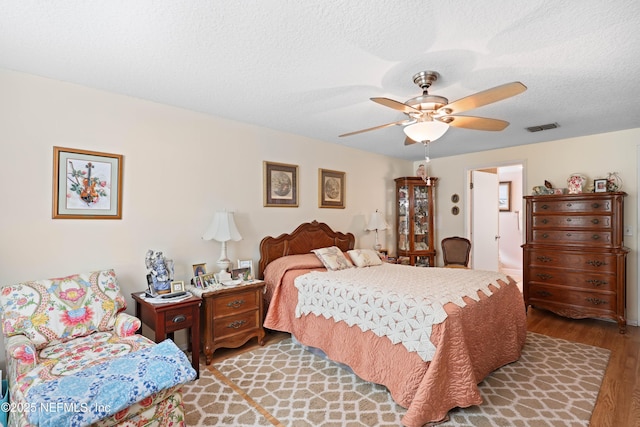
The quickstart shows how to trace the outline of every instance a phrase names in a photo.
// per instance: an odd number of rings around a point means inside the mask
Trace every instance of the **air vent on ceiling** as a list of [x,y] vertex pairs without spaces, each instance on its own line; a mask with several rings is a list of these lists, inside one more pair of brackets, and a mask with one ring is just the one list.
[[545,130],[554,129],[560,126],[556,123],[551,123],[549,124],[541,125],[528,127],[525,129],[531,132],[537,132]]

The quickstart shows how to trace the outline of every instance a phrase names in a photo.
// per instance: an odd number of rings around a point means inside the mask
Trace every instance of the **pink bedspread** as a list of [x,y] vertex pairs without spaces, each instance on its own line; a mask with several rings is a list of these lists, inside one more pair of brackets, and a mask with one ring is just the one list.
[[476,302],[466,297],[467,305],[463,308],[451,303],[444,306],[448,316],[444,323],[433,326],[431,340],[437,349],[432,362],[424,362],[417,353],[408,352],[400,343],[395,345],[388,339],[346,324],[313,315],[296,318],[297,290],[293,285],[295,277],[324,267],[313,253],[279,258],[267,266],[264,273],[270,299],[268,312],[264,324],[267,328],[291,333],[303,344],[322,349],[331,359],[348,365],[362,379],[387,386],[395,402],[408,409],[402,421],[406,427],[417,427],[445,420],[449,409],[481,404],[482,400],[477,385],[492,371],[519,358],[526,339],[526,314],[522,295],[513,281],[500,288],[490,286],[493,293],[489,298],[479,291],[480,300]]

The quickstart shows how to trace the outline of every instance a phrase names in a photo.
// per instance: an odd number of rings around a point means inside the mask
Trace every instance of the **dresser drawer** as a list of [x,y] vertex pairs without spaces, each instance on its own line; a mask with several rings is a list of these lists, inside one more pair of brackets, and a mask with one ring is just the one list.
[[255,310],[217,319],[214,322],[213,332],[216,339],[222,339],[226,336],[240,334],[246,331],[252,330],[260,327],[259,311]]
[[254,290],[245,291],[217,297],[214,301],[214,314],[215,318],[249,310],[257,310],[259,306],[259,293]]
[[590,231],[570,230],[572,231],[562,230],[536,230],[534,229],[532,233],[532,243],[557,244],[576,244],[594,246],[611,246],[613,237],[611,231],[597,231],[599,230]]
[[539,266],[544,267],[560,267],[570,269],[576,269],[595,272],[610,273],[615,273],[617,268],[617,261],[615,256],[601,253],[577,252],[566,252],[555,250],[548,251],[540,250],[532,250],[529,255],[528,264],[531,267]]
[[580,291],[573,290],[569,292],[561,287],[530,283],[529,282],[528,287],[529,303],[535,305],[539,301],[543,303],[558,303],[587,308],[591,310],[600,310],[604,312],[616,312],[616,293]]
[[611,228],[611,217],[604,215],[586,215],[580,216],[574,215],[570,216],[552,215],[535,215],[533,218],[533,228],[587,228],[596,230],[601,229],[606,229]]
[[181,308],[171,309],[166,311],[165,316],[165,329],[167,333],[171,333],[181,329],[191,327],[194,321],[193,314],[193,310],[189,307],[179,307]]
[[536,282],[567,287],[581,288],[591,291],[615,291],[617,283],[615,275],[606,273],[600,273],[581,271],[569,271],[561,269],[538,267],[530,267],[528,274],[528,279],[529,283]]
[[578,213],[583,212],[587,213],[612,212],[612,204],[610,200],[568,200],[537,200],[532,202],[532,211],[534,214],[547,213],[551,212],[554,213],[571,212]]

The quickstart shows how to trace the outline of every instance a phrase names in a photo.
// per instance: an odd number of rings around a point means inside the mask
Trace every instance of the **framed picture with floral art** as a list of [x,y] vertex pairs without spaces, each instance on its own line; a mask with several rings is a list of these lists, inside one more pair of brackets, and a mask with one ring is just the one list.
[[345,190],[346,186],[345,181],[345,172],[323,169],[319,169],[318,178],[319,186],[318,195],[320,208],[334,208],[345,209]]
[[52,218],[57,219],[122,219],[122,181],[123,159],[122,155],[59,147],[53,147],[53,207]]
[[263,161],[264,183],[264,207],[298,207],[298,165],[293,165]]

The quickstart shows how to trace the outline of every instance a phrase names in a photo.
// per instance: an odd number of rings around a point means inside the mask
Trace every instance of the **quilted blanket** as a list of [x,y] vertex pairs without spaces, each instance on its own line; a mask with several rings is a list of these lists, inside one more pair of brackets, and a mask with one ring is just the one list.
[[26,397],[29,404],[28,419],[31,424],[39,426],[85,426],[107,417],[144,399],[159,391],[182,384],[195,379],[196,374],[185,354],[170,340],[168,339],[157,345],[124,355],[120,357],[86,369],[71,375],[37,385],[29,390]]
[[424,269],[388,264],[368,268],[355,268],[336,271],[311,272],[295,279],[295,285],[299,292],[295,316],[313,314],[337,321],[343,321],[350,326],[356,325],[363,331],[371,331],[380,337],[388,337],[393,344],[401,343],[408,351],[417,352],[424,361],[431,361],[437,349],[431,340],[432,326],[444,322],[447,316],[444,306],[451,302],[463,308],[466,304],[465,297],[479,302],[479,291],[491,298],[490,284],[500,289],[503,283],[509,283],[507,276],[498,272],[462,269],[434,268]]

